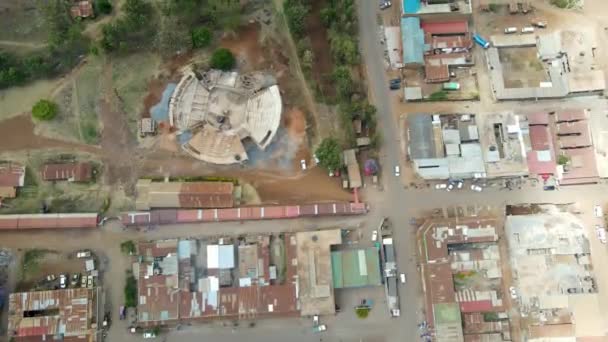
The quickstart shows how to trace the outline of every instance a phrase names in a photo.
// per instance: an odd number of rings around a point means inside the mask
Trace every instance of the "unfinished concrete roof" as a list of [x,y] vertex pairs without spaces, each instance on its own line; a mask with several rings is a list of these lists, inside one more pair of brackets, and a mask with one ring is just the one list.
[[197,159],[217,164],[230,164],[247,160],[247,155],[241,141],[249,136],[262,150],[266,148],[271,142],[277,131],[281,120],[282,104],[279,89],[274,80],[270,76],[258,73],[240,75],[234,72],[224,72],[217,70],[211,70],[201,75],[190,72],[186,73],[176,87],[170,100],[169,109],[170,125],[178,129],[178,135],[182,135],[181,144],[185,151]]
[[331,255],[330,246],[341,243],[341,231],[338,229],[333,230],[302,232],[296,233],[297,247],[296,255],[297,259],[298,285],[299,293],[298,297],[300,304],[301,315],[306,316],[318,314],[333,314],[335,311],[335,303],[333,291],[332,271],[331,262]]

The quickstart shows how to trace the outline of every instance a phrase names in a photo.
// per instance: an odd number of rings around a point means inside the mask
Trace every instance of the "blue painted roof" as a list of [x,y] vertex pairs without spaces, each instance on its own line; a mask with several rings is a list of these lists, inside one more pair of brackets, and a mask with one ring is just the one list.
[[424,50],[425,46],[424,39],[424,33],[420,26],[420,19],[417,17],[407,17],[401,19],[401,28],[403,51],[403,63],[406,64],[415,63],[424,64]]
[[411,14],[416,13],[419,11],[420,7],[420,0],[403,0],[403,5],[404,13],[408,13]]

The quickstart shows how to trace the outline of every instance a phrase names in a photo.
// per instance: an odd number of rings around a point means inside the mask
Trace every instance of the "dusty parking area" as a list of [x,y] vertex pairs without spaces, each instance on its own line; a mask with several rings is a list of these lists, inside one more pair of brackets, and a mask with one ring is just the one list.
[[509,88],[538,87],[540,82],[545,82],[550,80],[542,62],[537,58],[537,47],[515,47],[513,48],[502,48],[498,49],[499,53],[499,58],[502,66],[505,88]]

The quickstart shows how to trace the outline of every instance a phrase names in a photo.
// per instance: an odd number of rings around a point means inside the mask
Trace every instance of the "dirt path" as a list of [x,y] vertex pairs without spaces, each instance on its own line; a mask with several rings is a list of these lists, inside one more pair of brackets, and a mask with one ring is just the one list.
[[116,96],[112,78],[112,64],[109,62],[104,65],[102,75],[102,80],[103,98],[100,102],[100,115],[103,129],[101,135],[101,148],[103,152],[103,160],[108,170],[106,174],[108,184],[115,186],[124,187],[126,194],[134,194],[135,188],[134,188],[138,175],[137,171],[138,165],[137,140],[132,134],[129,129],[128,116],[120,108],[120,103]]
[[44,43],[36,43],[30,42],[16,41],[4,40],[0,40],[0,45],[11,46],[21,47],[35,49],[43,48],[48,44]]

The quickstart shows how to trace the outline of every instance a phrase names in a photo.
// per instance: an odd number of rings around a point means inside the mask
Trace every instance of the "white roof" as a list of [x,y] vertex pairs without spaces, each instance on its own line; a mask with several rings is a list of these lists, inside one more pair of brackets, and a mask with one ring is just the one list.
[[234,245],[207,245],[207,268],[214,269],[229,269],[234,268]]

